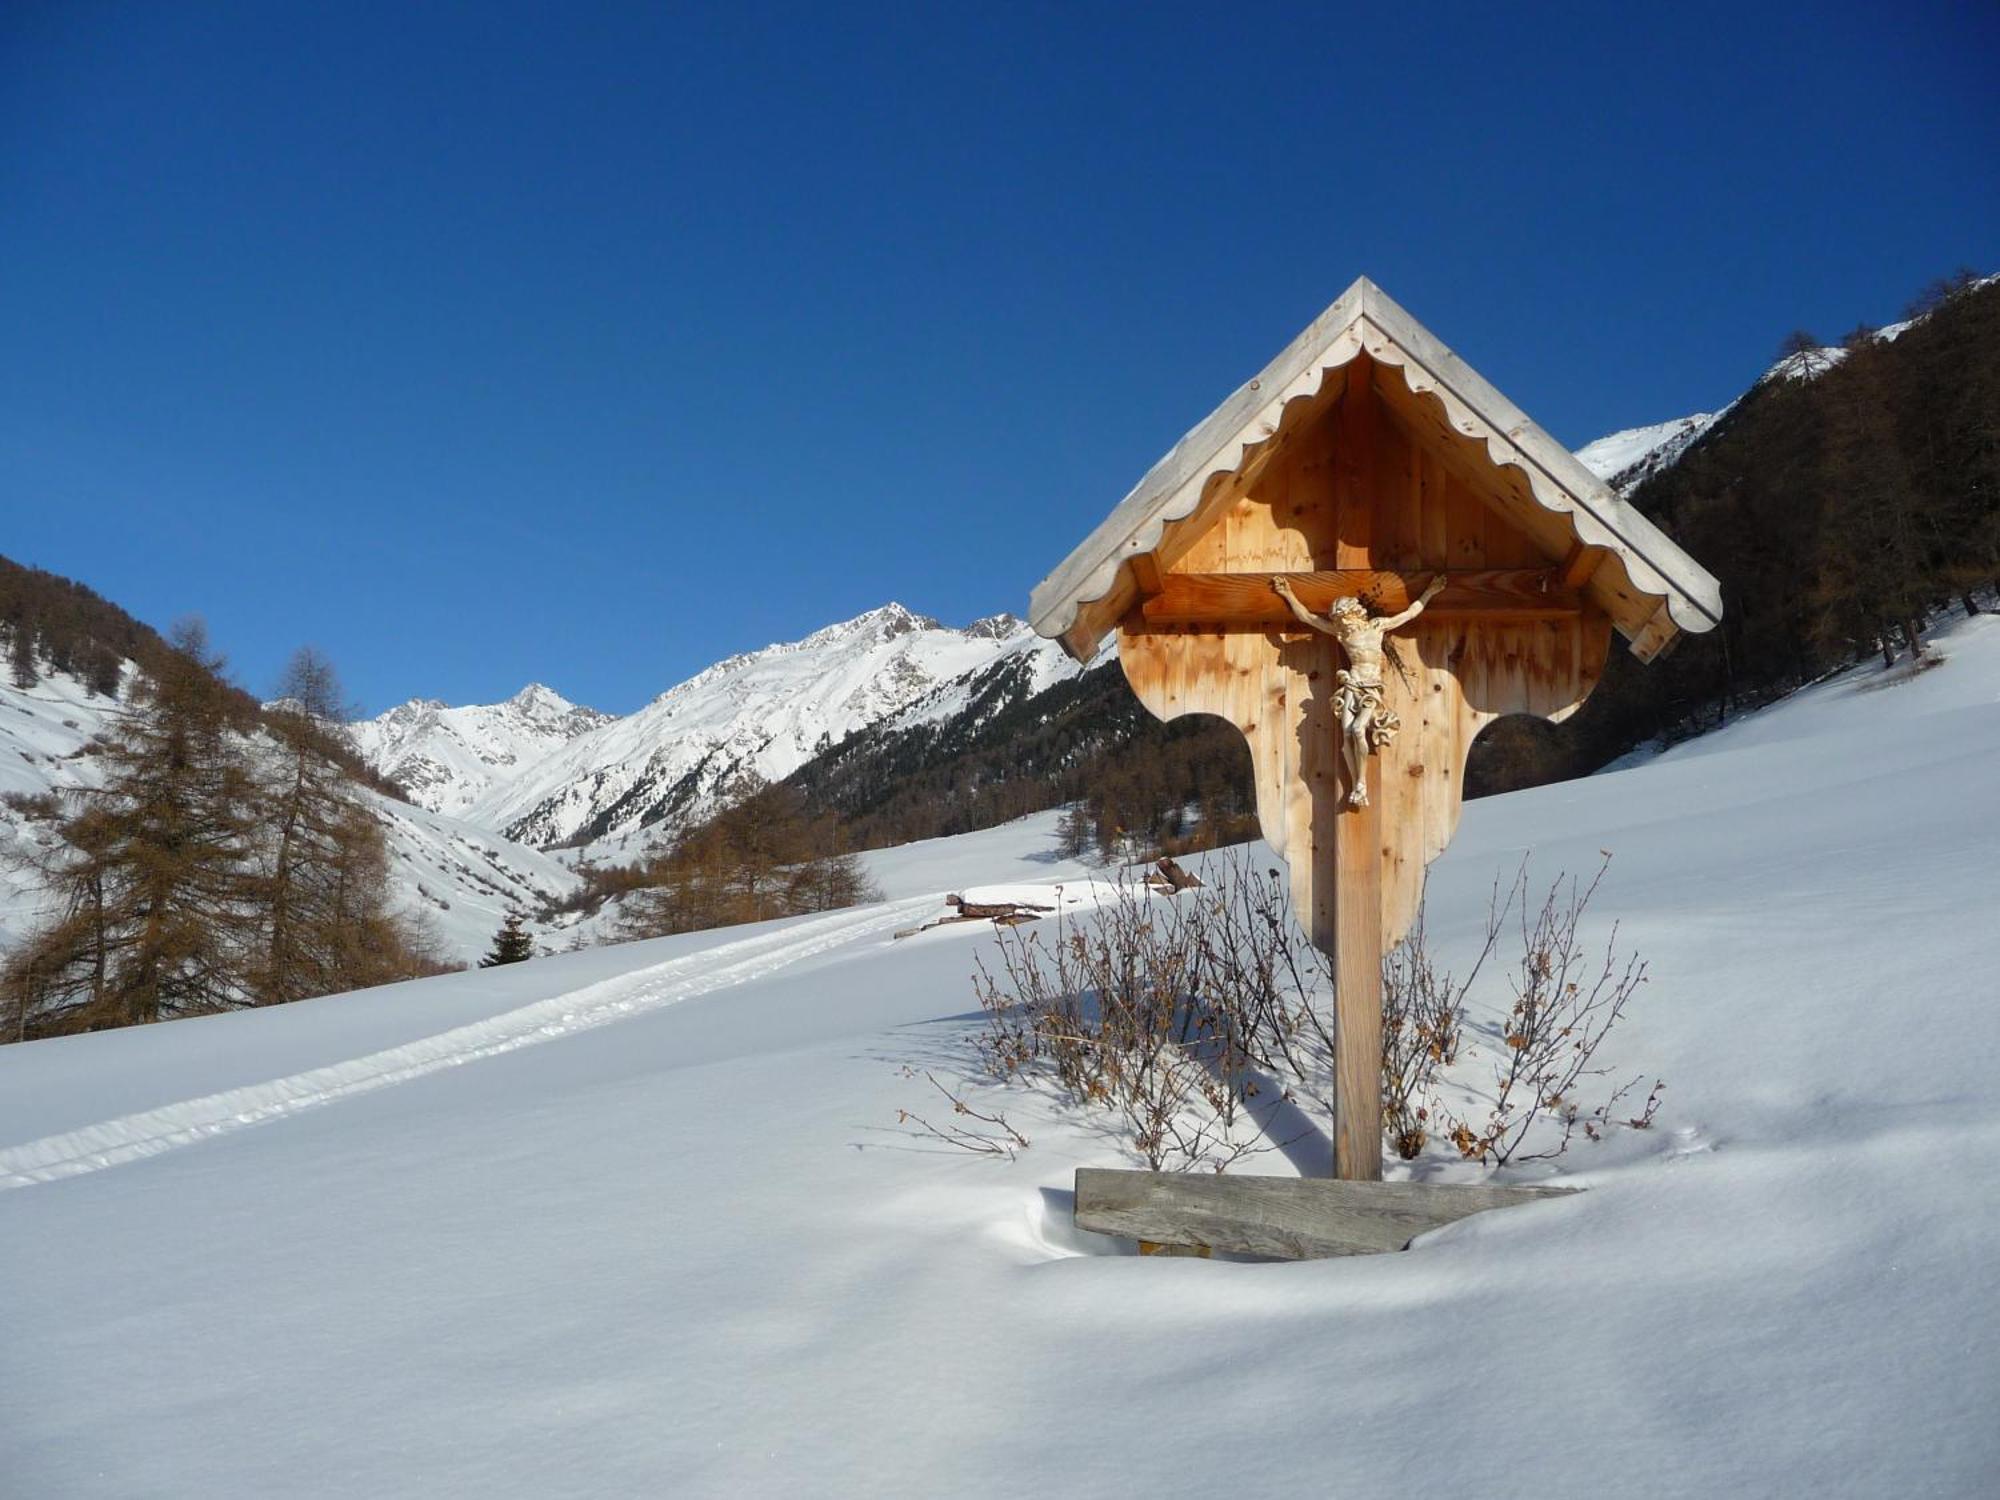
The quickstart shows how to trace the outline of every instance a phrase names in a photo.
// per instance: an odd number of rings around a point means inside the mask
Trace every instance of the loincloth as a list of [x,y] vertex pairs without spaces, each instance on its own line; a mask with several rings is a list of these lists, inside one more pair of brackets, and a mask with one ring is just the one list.
[[1350,721],[1362,717],[1365,708],[1367,712],[1366,738],[1371,752],[1381,749],[1392,741],[1400,729],[1400,717],[1384,705],[1384,685],[1380,682],[1357,679],[1345,668],[1336,673],[1336,686],[1332,694],[1333,705],[1342,718]]

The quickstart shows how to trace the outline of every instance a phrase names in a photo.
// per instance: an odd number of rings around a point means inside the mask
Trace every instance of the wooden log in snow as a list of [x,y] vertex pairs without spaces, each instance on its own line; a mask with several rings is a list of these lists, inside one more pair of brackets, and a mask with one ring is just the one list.
[[957,909],[958,919],[971,920],[987,919],[1010,922],[1028,920],[1056,909],[1052,906],[1025,902],[968,902],[956,893],[946,896],[946,904]]
[[1137,1239],[1143,1242],[1292,1260],[1402,1250],[1418,1235],[1476,1213],[1566,1196],[1568,1188],[1355,1181],[1078,1168],[1075,1181],[1075,1221],[1079,1228]]

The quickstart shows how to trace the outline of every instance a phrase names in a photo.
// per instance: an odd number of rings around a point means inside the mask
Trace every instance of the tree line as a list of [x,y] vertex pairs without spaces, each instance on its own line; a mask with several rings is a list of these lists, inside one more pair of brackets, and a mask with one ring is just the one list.
[[802,767],[783,783],[803,797],[808,808],[836,816],[852,847],[869,848],[968,832],[1062,805],[1078,807],[1071,842],[1112,859],[1142,845],[1175,851],[1250,836],[1252,807],[1247,747],[1238,733],[1218,720],[1195,717],[1162,724],[1137,702],[1116,664],[1102,666],[1028,696],[1019,691],[1027,663],[1005,662],[973,690],[967,709],[953,718],[915,725],[878,725],[862,731]]
[[124,663],[158,664],[168,650],[160,635],[80,583],[0,557],[0,629],[6,636],[8,677],[16,688],[33,688],[44,670],[75,677],[92,694],[113,698],[119,694]]
[[18,809],[31,817],[26,851],[13,856],[31,866],[46,895],[46,918],[0,965],[0,1036],[15,1041],[279,1003],[440,971],[445,967],[431,933],[392,907],[385,836],[347,767],[356,756],[342,729],[339,686],[330,665],[310,649],[296,654],[279,687],[279,704],[263,710],[230,684],[200,625],[191,622],[147,653],[123,710],[93,745],[98,784]]
[[578,868],[583,888],[549,913],[596,909],[615,897],[619,901],[614,941],[629,941],[845,907],[880,898],[860,865],[836,816],[812,812],[795,788],[767,785],[709,819],[684,830],[652,856],[629,864],[584,864]]
[[1908,310],[1916,322],[1891,340],[1860,327],[1841,341],[1838,361],[1828,361],[1809,332],[1786,339],[1780,372],[1747,394],[1704,440],[1633,493],[1634,504],[1719,577],[1725,619],[1710,633],[1684,638],[1671,656],[1643,668],[1615,649],[1602,686],[1548,744],[1544,767],[1579,775],[1647,740],[1688,735],[1865,657],[1922,664],[1926,622],[1949,607],[1978,612],[2000,585],[2000,286],[1962,274],[1931,286]]

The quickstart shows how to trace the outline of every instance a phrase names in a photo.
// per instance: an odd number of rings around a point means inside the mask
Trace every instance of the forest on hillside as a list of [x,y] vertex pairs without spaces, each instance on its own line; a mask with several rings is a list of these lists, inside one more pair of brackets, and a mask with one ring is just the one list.
[[1841,358],[1829,364],[1812,333],[1794,333],[1781,348],[1782,370],[1747,394],[1703,441],[1634,492],[1633,503],[1713,572],[1722,584],[1725,612],[1721,625],[1645,669],[1616,651],[1605,681],[1551,749],[1560,774],[1585,772],[1642,742],[1694,733],[1871,654],[1888,663],[1923,656],[1925,622],[1944,608],[1990,609],[2000,570],[2000,282],[1963,274],[1929,288],[1909,310],[1914,323],[1891,340],[1861,326],[1840,340]]
[[[0,556],[0,644],[4,644],[9,679],[16,688],[32,688],[44,673],[73,677],[92,694],[117,701],[128,691],[123,672],[126,662],[136,668],[141,682],[178,671],[177,648],[153,629],[80,582]],[[344,737],[334,737],[322,747],[354,779],[389,797],[407,801],[404,790],[367,763]],[[220,700],[235,731],[248,732],[267,722],[275,711],[223,677]],[[339,715],[346,716],[346,705],[337,705]]]
[[[95,767],[87,783],[60,793],[6,796],[17,834],[0,855],[30,876],[43,895],[41,920],[0,960],[0,1043],[293,1001],[440,971],[444,964],[433,934],[392,902],[386,836],[353,771],[359,757],[341,729],[342,698],[331,666],[309,649],[295,655],[272,705],[261,707],[230,682],[198,623],[187,622],[163,639],[76,584],[9,565],[5,636],[17,686],[32,686],[41,672],[61,671],[121,705],[87,748]],[[131,652],[131,671],[110,651]]]

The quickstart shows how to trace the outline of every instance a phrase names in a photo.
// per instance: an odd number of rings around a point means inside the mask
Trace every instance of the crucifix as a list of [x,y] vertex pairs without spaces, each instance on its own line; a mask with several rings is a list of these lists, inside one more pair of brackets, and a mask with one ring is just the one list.
[[1339,641],[1349,666],[1338,671],[1333,698],[1338,712],[1344,759],[1349,778],[1348,807],[1366,805],[1366,757],[1393,740],[1401,721],[1383,702],[1384,635],[1412,622],[1445,585],[1442,575],[1433,579],[1416,601],[1401,611],[1384,617],[1374,616],[1357,595],[1339,595],[1323,618],[1301,605],[1286,576],[1278,575],[1271,585],[1300,622]]
[[1228,719],[1247,739],[1263,837],[1290,865],[1293,904],[1312,942],[1331,957],[1336,980],[1333,1175],[1358,1184],[1381,1179],[1381,959],[1413,921],[1427,864],[1447,846],[1459,816],[1465,754],[1482,727],[1505,713],[1565,718],[1597,683],[1615,630],[1644,661],[1721,616],[1715,580],[1365,278],[1171,450],[1034,594],[1031,623],[1085,661],[1115,632],[1121,666],[1137,697],[1160,718],[1203,712]]

